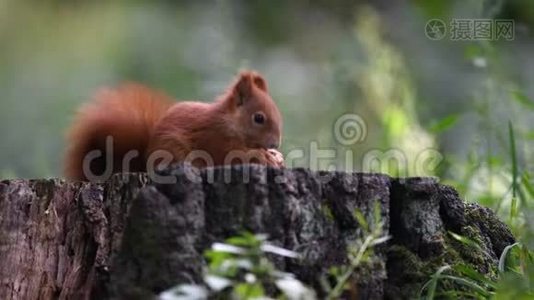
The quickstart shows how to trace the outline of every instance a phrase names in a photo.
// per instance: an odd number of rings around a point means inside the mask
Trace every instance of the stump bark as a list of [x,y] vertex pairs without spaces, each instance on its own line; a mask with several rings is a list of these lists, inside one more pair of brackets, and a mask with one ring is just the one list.
[[[72,183],[59,180],[12,180],[0,182],[0,299],[147,299],[179,283],[200,282],[204,264],[203,252],[210,245],[245,230],[257,233],[266,233],[274,244],[301,253],[304,260],[275,259],[276,267],[294,274],[303,281],[319,289],[318,277],[331,267],[347,264],[347,245],[364,234],[354,212],[359,210],[370,224],[374,222],[376,205],[380,206],[380,219],[384,221],[386,233],[392,237],[388,244],[375,249],[376,262],[356,271],[353,280],[360,299],[407,299],[413,297],[431,273],[444,264],[464,263],[490,276],[495,272],[498,259],[505,247],[515,241],[511,232],[489,209],[463,202],[454,189],[440,184],[433,178],[396,179],[380,174],[329,172],[316,172],[305,169],[276,169],[250,165],[207,169],[200,172],[185,165],[165,172],[175,183],[154,183],[144,173],[118,174],[106,183]],[[451,238],[450,232],[462,235],[478,243],[480,247],[473,249]]]

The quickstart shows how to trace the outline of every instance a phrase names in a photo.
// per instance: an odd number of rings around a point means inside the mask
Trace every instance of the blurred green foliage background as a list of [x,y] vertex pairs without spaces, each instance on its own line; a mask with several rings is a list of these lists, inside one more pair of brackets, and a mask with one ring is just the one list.
[[[65,133],[77,108],[100,87],[116,85],[124,81],[137,81],[164,91],[178,99],[200,99],[210,101],[223,90],[240,68],[252,68],[261,71],[269,81],[271,93],[285,116],[283,153],[301,148],[304,158],[294,160],[294,165],[323,169],[335,168],[386,172],[401,176],[435,175],[452,182],[468,196],[502,194],[510,179],[500,168],[508,163],[507,123],[511,120],[517,132],[519,165],[526,170],[533,158],[531,152],[534,135],[532,124],[534,65],[532,30],[534,26],[534,5],[532,1],[362,1],[212,1],[26,1],[0,0],[0,173],[2,178],[61,176]],[[447,24],[454,18],[471,18],[514,19],[516,38],[512,41],[451,41],[449,37],[436,41],[425,36],[425,24],[432,18],[439,18]],[[335,122],[341,115],[356,112],[365,122],[367,133],[364,141],[343,146],[335,136]],[[388,164],[368,170],[364,160],[365,154],[378,149],[400,151],[408,161],[402,165]],[[444,160],[421,171],[414,165],[420,153],[432,148]],[[309,160],[312,141],[320,148],[337,152],[332,158]],[[347,152],[353,158],[347,164]]]
[[[522,172],[531,170],[533,158],[534,58],[534,1],[305,1],[112,1],[28,1],[0,0],[0,178],[61,177],[64,135],[77,108],[100,87],[116,85],[124,81],[138,81],[164,91],[178,99],[200,99],[210,101],[224,90],[240,68],[253,68],[264,74],[285,118],[283,153],[301,148],[305,157],[294,161],[294,165],[323,169],[331,168],[385,172],[400,176],[436,175],[455,186],[469,199],[492,205],[496,197],[510,194],[511,170],[509,157],[508,122],[512,120],[517,142],[517,160]],[[425,24],[435,17],[448,24],[453,18],[490,19],[514,19],[516,36],[513,41],[452,41],[448,36],[441,40],[431,40],[425,34]],[[365,121],[367,133],[364,141],[344,146],[334,135],[334,124],[341,115],[356,113]],[[365,153],[375,150],[386,151],[392,149],[403,154],[408,162],[402,165],[388,164],[367,170],[364,162]],[[420,153],[432,148],[444,160],[421,171],[414,165]],[[318,161],[310,160],[310,145],[313,141],[320,148],[336,151],[335,157]],[[354,158],[347,163],[347,152]]]
[[[70,1],[48,0],[34,1],[0,0],[0,179],[61,177],[65,133],[77,108],[100,87],[116,85],[124,81],[137,81],[164,91],[177,99],[200,99],[210,101],[223,91],[240,68],[251,68],[262,72],[269,82],[270,90],[284,117],[283,153],[301,150],[305,157],[294,160],[293,165],[322,169],[378,171],[400,176],[434,175],[457,188],[466,201],[477,201],[496,210],[530,249],[534,246],[532,217],[534,142],[534,0],[487,0],[347,1],[343,0],[247,1]],[[516,23],[513,41],[452,41],[449,34],[441,40],[432,40],[425,35],[425,24],[435,18],[443,20],[449,30],[452,19],[512,19]],[[358,114],[365,122],[365,140],[345,145],[336,138],[335,123],[345,114]],[[387,163],[371,169],[365,162],[366,154],[376,150],[400,153],[406,160],[404,164]],[[309,158],[314,146],[337,154],[319,161]],[[421,167],[417,161],[430,150],[436,160],[430,160]]]

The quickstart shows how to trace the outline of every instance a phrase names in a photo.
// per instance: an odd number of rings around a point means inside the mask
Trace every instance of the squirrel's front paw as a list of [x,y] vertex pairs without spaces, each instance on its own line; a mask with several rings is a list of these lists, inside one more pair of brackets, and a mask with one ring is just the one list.
[[268,149],[267,152],[267,158],[269,165],[277,167],[283,167],[284,165],[284,158],[282,153],[277,150],[273,149]]

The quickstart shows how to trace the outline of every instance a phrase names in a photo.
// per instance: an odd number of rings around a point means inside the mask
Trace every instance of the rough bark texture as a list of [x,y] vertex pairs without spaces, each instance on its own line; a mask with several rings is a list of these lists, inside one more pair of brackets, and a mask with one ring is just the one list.
[[[371,224],[375,206],[381,206],[381,216],[392,239],[387,246],[376,248],[376,262],[356,270],[353,282],[361,299],[401,299],[413,297],[435,269],[446,263],[466,263],[489,275],[494,274],[497,260],[505,246],[515,242],[508,228],[489,210],[474,204],[464,204],[453,189],[428,178],[395,179],[379,174],[313,172],[305,169],[272,169],[252,165],[213,169],[197,173],[184,166],[168,172],[176,182],[171,184],[152,184],[145,174],[124,174],[115,176],[106,184],[68,183],[58,180],[16,180],[0,182],[0,299],[100,299],[105,298],[146,299],[178,283],[199,282],[204,262],[202,252],[212,244],[244,230],[268,234],[272,243],[304,254],[304,260],[275,259],[279,268],[296,274],[300,279],[318,288],[317,277],[331,266],[347,264],[346,246],[363,234],[353,212],[359,209]],[[475,250],[451,238],[449,231],[466,236],[480,244],[480,250]]]

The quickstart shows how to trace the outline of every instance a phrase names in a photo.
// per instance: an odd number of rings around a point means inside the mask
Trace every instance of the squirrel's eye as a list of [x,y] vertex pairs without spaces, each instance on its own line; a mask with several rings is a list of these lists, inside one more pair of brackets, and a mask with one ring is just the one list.
[[263,124],[265,121],[265,115],[262,113],[255,113],[253,116],[253,121],[257,124]]

